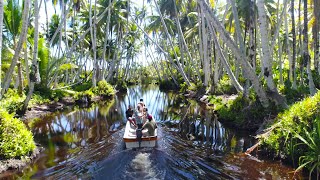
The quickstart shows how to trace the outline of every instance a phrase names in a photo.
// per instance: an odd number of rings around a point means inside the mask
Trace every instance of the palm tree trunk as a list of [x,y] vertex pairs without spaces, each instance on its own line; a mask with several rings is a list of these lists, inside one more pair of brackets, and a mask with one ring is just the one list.
[[203,63],[204,81],[204,85],[206,88],[209,84],[210,78],[210,65],[208,57],[208,39],[207,34],[208,36],[207,30],[205,26],[204,13],[200,13],[201,15],[201,32],[202,37],[200,43],[201,45],[202,43],[203,50],[202,48],[203,52],[201,59],[203,59]]
[[39,22],[39,11],[38,0],[34,0],[34,17],[35,15],[34,24],[35,22],[34,31],[34,42],[33,59],[31,68],[30,79],[29,91],[25,100],[24,103],[23,107],[22,112],[25,112],[27,108],[29,102],[33,93],[35,83],[40,83],[40,79],[38,61],[38,44],[39,32],[38,28]]
[[307,70],[309,85],[310,95],[312,95],[313,96],[317,91],[314,84],[311,69],[311,59],[309,54],[308,45],[308,20],[307,13],[308,15],[307,2],[309,1],[305,0],[304,1],[304,36],[304,41],[303,39],[304,44],[303,49],[304,49],[303,58],[304,60],[307,64]]
[[15,53],[10,66],[9,70],[8,70],[4,79],[3,87],[1,91],[1,95],[3,95],[7,90],[10,84],[13,72],[16,65],[21,52],[22,46],[25,40],[25,38],[27,34],[28,25],[29,23],[28,18],[30,6],[30,0],[25,0],[24,4],[24,8],[22,18],[23,16],[22,23],[21,33],[20,35],[18,44],[16,50],[15,48]]
[[63,17],[64,21],[64,32],[65,44],[66,52],[67,52],[69,48],[67,34],[67,18],[66,3],[65,4],[64,0],[62,2],[63,6],[63,10],[64,16],[63,15],[64,19]]
[[49,38],[49,22],[48,15],[47,6],[47,2],[48,1],[44,0],[44,6],[45,4],[44,8],[45,7],[46,21],[46,37],[48,41]]
[[26,44],[26,47],[24,49],[24,58],[25,62],[26,72],[27,85],[30,85],[29,70],[29,68],[28,55],[27,48],[28,48]]
[[[298,15],[298,19],[299,35],[299,47],[300,45],[299,50],[300,54],[298,55],[302,56],[303,48],[302,50],[303,46],[302,39],[302,35],[303,31],[302,33],[301,22],[301,1],[303,0],[299,0]],[[303,85],[304,83],[303,76],[304,62],[302,59],[300,62],[300,83],[298,84]]]
[[23,92],[23,80],[22,67],[21,62],[19,59],[17,63],[18,75],[18,83],[19,81],[18,85],[19,84],[18,88],[18,92],[21,96]]
[[282,86],[283,84],[283,69],[282,65],[283,67],[282,63],[283,65],[282,60],[282,45],[280,39],[278,41],[278,51],[279,67],[279,82]]
[[208,18],[208,22],[212,23],[216,29],[220,34],[220,36],[233,52],[235,56],[239,59],[246,76],[252,83],[261,103],[264,107],[268,107],[269,105],[268,99],[266,93],[262,87],[260,82],[259,80],[248,61],[246,59],[245,55],[241,53],[237,46],[233,41],[228,33],[218,20],[212,13],[209,7],[205,2],[204,0],[198,0],[199,5],[200,4],[201,8],[205,10],[206,11],[202,11],[206,14],[206,18]]
[[[103,49],[103,59],[102,72],[102,76],[101,74],[103,81],[105,78],[105,69],[106,57],[105,59],[106,53],[106,49],[108,41],[109,30],[110,26],[111,12],[111,8],[109,8],[108,11],[107,19],[107,23],[105,33],[105,37]],[[109,6],[111,2],[111,1],[112,0],[107,1],[109,2]]]
[[[271,42],[272,42],[270,50],[270,54],[273,55],[273,51],[276,43],[276,40],[279,39],[279,34],[280,28],[282,25],[283,18],[285,15],[285,19],[287,15],[287,8],[288,0],[284,0],[283,5],[284,7],[281,14],[280,15],[280,17],[277,17],[277,22],[278,20],[277,24],[274,34],[273,38]],[[278,16],[280,9],[278,7],[278,11],[277,16]],[[278,5],[280,4],[278,0]]]
[[293,79],[293,83],[292,85],[293,89],[296,89],[297,88],[297,84],[296,82],[297,78],[296,71],[296,39],[295,24],[294,7],[294,0],[291,0],[291,15],[292,31],[292,37],[293,41],[292,50],[292,67],[291,65]]
[[[2,33],[3,27],[3,21],[4,11],[4,7],[3,0],[0,0],[0,91],[2,86],[1,84],[1,80],[2,76],[1,78],[2,66],[2,37],[3,31]],[[2,98],[2,94],[0,92],[0,99]]]
[[196,70],[198,76],[200,77],[200,74],[199,69],[194,67],[195,65],[195,63],[192,57],[187,44],[184,37],[181,27],[181,25],[179,20],[178,9],[177,11],[176,1],[173,1],[176,15],[176,16],[175,20],[176,19],[178,34],[180,37],[183,45],[186,50],[188,57],[192,63],[191,62],[191,66]]
[[[49,43],[50,47],[53,43],[55,38],[58,34],[58,32],[59,34],[64,24],[63,21],[64,23],[64,18],[68,18],[66,17],[63,18],[61,18],[59,24],[59,25],[51,39]],[[69,5],[68,10],[67,9],[66,14],[68,14],[72,6],[73,5]]]
[[97,7],[96,9],[97,5],[97,0],[95,0],[94,14],[93,29],[93,52],[94,58],[93,63],[94,61],[93,68],[92,83],[93,87],[95,87],[97,82],[96,83],[97,77],[97,73],[99,69],[97,57],[96,40],[97,29],[96,28],[97,20],[96,15],[97,17]]
[[320,4],[319,0],[314,0],[314,4],[313,11],[315,19],[314,25],[313,28],[314,50],[314,65],[316,72],[317,70],[320,76],[320,62],[319,57],[320,59],[319,48],[320,47],[319,40],[319,35],[320,29],[319,25],[320,21],[320,13],[319,8],[320,10]]
[[268,29],[266,17],[267,17],[265,12],[264,5],[264,0],[258,0],[257,3],[259,19],[260,27],[261,42],[262,48],[262,53],[263,51],[262,57],[262,61],[263,73],[265,78],[267,82],[267,86],[269,90],[276,93],[278,92],[275,84],[273,80],[272,66],[271,59],[270,51],[269,46],[269,38],[267,29]]
[[285,29],[286,49],[288,57],[289,63],[289,67],[288,80],[291,81],[293,79],[292,74],[293,74],[292,63],[292,59],[290,47],[289,38],[288,23],[287,16],[285,16]]
[[[169,40],[169,43],[173,50],[174,48],[173,43],[172,41],[166,25],[161,12],[157,3],[156,0],[154,0],[154,2],[156,6],[158,12],[160,16],[160,18],[165,30],[165,32]],[[178,69],[187,85],[190,85],[190,82],[185,73],[178,59],[178,57],[175,51],[174,50],[175,57],[177,61],[177,65]],[[173,62],[172,63],[173,65]]]
[[244,89],[243,88],[240,84],[237,79],[234,75],[229,64],[225,58],[216,35],[217,34],[211,26],[209,26],[210,29],[212,33],[214,42],[218,53],[219,58],[221,59],[228,74],[230,78],[232,83],[238,92],[243,92]]

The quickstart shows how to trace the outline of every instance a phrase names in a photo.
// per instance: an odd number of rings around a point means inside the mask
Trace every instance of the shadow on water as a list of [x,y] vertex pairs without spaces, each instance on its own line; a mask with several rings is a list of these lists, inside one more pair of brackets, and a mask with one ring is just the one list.
[[[35,122],[32,128],[36,141],[46,148],[35,161],[21,171],[3,173],[0,178],[14,179],[18,178],[27,179],[109,179],[293,179],[293,169],[285,166],[278,162],[262,161],[254,157],[244,155],[243,152],[254,144],[254,139],[244,132],[239,132],[235,130],[226,128],[220,123],[215,114],[194,102],[172,92],[167,93],[161,92],[154,86],[146,87],[136,86],[128,89],[128,93],[116,96],[113,101],[98,105],[88,109],[82,108],[49,116],[41,121]],[[158,140],[156,148],[126,149],[122,137],[124,132],[125,110],[129,104],[135,106],[142,97],[149,111],[158,122]]]

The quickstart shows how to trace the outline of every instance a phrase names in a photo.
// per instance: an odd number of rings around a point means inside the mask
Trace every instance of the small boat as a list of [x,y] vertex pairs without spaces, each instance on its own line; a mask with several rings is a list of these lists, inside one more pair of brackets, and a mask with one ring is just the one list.
[[127,148],[147,147],[155,147],[157,139],[157,127],[155,130],[155,136],[144,136],[148,130],[146,129],[142,130],[143,137],[142,135],[141,139],[137,138],[136,131],[131,125],[129,121],[127,121],[125,129],[125,131],[123,139]]

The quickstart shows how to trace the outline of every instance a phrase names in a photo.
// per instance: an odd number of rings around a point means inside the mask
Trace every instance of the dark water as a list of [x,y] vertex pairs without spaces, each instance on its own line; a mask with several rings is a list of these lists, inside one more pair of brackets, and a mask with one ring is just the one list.
[[[247,134],[230,129],[224,127],[211,112],[200,106],[195,101],[187,100],[174,93],[161,93],[156,86],[144,87],[137,86],[129,89],[127,94],[117,96],[113,101],[90,108],[82,109],[75,109],[61,113],[57,113],[33,124],[32,128],[36,141],[45,148],[39,157],[31,164],[19,172],[8,172],[1,174],[0,178],[15,179],[19,178],[24,179],[131,179],[265,179],[292,179],[294,169],[285,166],[278,162],[271,162],[244,155],[243,152],[254,144],[254,139]],[[142,97],[148,109],[159,124],[157,148],[126,149],[122,140],[124,131],[125,113],[126,108],[129,104],[134,105],[138,102]]]

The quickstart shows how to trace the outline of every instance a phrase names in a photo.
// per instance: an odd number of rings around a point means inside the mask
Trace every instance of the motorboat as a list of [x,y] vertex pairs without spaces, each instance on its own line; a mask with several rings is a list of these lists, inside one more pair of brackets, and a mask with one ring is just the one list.
[[128,121],[127,121],[123,138],[124,142],[125,142],[126,148],[130,148],[147,147],[154,147],[156,146],[157,136],[157,127],[155,130],[155,135],[153,136],[145,136],[146,133],[147,135],[147,129],[142,130],[142,134],[141,138],[137,137],[137,131],[135,127]]

